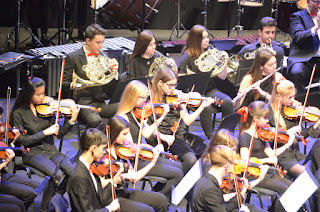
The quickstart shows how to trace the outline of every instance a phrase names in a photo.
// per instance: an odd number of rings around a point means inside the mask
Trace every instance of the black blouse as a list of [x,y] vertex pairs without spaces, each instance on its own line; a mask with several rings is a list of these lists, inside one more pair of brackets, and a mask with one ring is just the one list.
[[[55,119],[52,117],[46,117],[35,116],[30,107],[26,108],[22,107],[15,110],[12,115],[12,125],[19,129],[27,130],[27,135],[20,134],[17,140],[17,142],[26,147],[30,148],[30,152],[27,153],[27,156],[40,155],[45,155],[48,157],[55,155],[58,152],[54,144],[54,135],[45,136],[43,132],[46,129],[51,126],[55,123]],[[59,132],[58,137],[59,138],[65,135],[73,127],[67,121],[63,126],[59,128]]]
[[[264,158],[268,158],[264,151],[266,143],[258,138],[255,138],[253,142],[252,153],[251,152],[251,157],[256,157],[260,159]],[[245,132],[243,133],[242,133],[239,139],[239,150],[240,152],[240,148],[245,147],[249,149],[250,148],[250,144],[252,137],[251,135]]]
[[149,69],[154,60],[157,56],[154,56],[149,59],[146,59],[139,55],[131,60],[129,64],[129,68],[127,74],[128,79],[133,79],[140,78],[148,76],[149,72]]

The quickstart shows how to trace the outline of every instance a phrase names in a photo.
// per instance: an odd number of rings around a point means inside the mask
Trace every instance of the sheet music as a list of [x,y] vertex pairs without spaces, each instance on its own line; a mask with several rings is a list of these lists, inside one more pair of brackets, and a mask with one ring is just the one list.
[[319,184],[309,169],[307,168],[304,172],[299,175],[299,176],[292,184],[282,196],[281,195],[280,201],[286,211],[290,212],[294,212],[298,210],[302,205],[316,190],[319,186]]
[[178,205],[184,197],[197,181],[202,175],[202,164],[200,158],[184,177],[180,182],[172,191],[171,197],[171,201],[174,205]]

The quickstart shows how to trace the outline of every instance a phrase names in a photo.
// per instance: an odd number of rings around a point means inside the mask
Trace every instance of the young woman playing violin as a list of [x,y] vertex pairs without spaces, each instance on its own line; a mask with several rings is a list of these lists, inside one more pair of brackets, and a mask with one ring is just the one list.
[[[196,25],[191,28],[186,41],[186,45],[182,53],[183,54],[178,64],[179,74],[189,74],[188,69],[195,73],[200,72],[199,68],[195,65],[195,61],[208,47],[209,41],[209,37],[208,30],[204,27],[200,25]],[[201,125],[207,138],[210,139],[214,131],[213,127],[213,123],[212,114],[214,109],[222,112],[223,117],[233,113],[233,106],[231,100],[229,96],[219,91],[216,85],[215,81],[217,77],[212,77],[209,81],[208,85],[204,94],[208,97],[216,97],[225,102],[220,107],[213,105],[213,108],[209,107],[203,110],[203,111],[200,115],[200,119]],[[218,75],[218,78],[222,80],[225,80],[227,76],[227,67],[223,72]]]
[[[252,66],[250,70],[243,78],[241,82],[238,94],[241,94],[246,89],[258,81],[271,74],[276,70],[277,63],[276,58],[274,53],[266,49],[262,49],[257,53],[254,61]],[[256,85],[253,89],[246,94],[243,95],[243,97],[234,102],[234,107],[236,110],[243,106],[248,106],[252,102],[256,100],[262,100],[267,102],[270,100],[273,87],[276,81],[278,81],[283,77],[281,73],[275,72],[270,78],[265,81],[261,83]]]
[[[298,121],[291,118],[289,119],[285,117],[284,110],[285,106],[301,106],[301,104],[297,101],[295,99],[296,90],[294,85],[291,81],[287,80],[280,80],[275,86],[272,93],[271,100],[271,106],[270,125],[275,126],[276,124],[277,117],[280,112],[279,126],[285,129],[289,132],[296,134],[300,134],[301,130],[301,126],[298,126]],[[299,146],[296,139],[293,144],[290,148],[288,147],[286,151],[278,157],[279,163],[284,169],[288,170],[288,173],[294,178],[298,176],[305,170],[305,166],[302,165],[298,162],[303,160],[307,157],[299,151]],[[320,123],[319,119],[314,125],[310,127],[302,133],[303,137],[309,137],[307,136],[315,137],[319,134],[317,133]],[[280,99],[280,110],[278,110],[279,106],[279,97]],[[278,143],[279,147],[284,144]]]
[[[282,147],[278,148],[276,152],[271,148],[269,143],[263,141],[257,136],[256,132],[256,128],[263,127],[268,123],[268,119],[270,112],[267,104],[261,101],[254,101],[247,107],[243,107],[237,112],[241,112],[241,124],[239,136],[239,150],[240,156],[243,160],[247,161],[250,156],[250,144],[252,139],[252,149],[251,157],[259,158],[262,164],[277,164],[277,156],[283,153],[288,148],[292,145],[294,138],[294,134],[289,132],[289,139],[287,144]],[[280,195],[281,195],[285,192],[292,182],[285,178],[281,178],[277,173],[271,174],[267,173],[264,179],[256,179],[260,182],[257,186],[275,191]],[[275,203],[275,211],[284,211],[282,206],[278,199]],[[253,141],[252,137],[254,137]]]
[[[183,168],[185,174],[193,165],[197,160],[196,154],[198,157],[202,154],[206,147],[203,141],[200,137],[195,135],[188,132],[187,131],[186,127],[190,125],[200,114],[205,108],[210,106],[213,101],[209,100],[204,100],[198,108],[191,114],[189,114],[184,104],[180,104],[180,106],[176,109],[170,109],[170,111],[159,125],[159,130],[162,134],[174,136],[170,143],[166,140],[163,142],[165,149],[170,151],[172,154],[177,155],[182,162]],[[179,94],[180,91],[176,90],[177,82],[177,76],[172,70],[168,68],[164,68],[159,70],[155,75],[152,80],[152,96],[153,100],[162,103],[166,103],[166,96],[174,94]],[[181,122],[177,125],[180,119],[181,116]]]
[[[57,164],[63,159],[61,166],[61,170],[67,175],[71,174],[72,170],[76,166],[68,161],[69,158],[57,150],[54,144],[54,134],[59,138],[67,133],[75,123],[80,109],[73,106],[71,107],[72,113],[71,118],[61,127],[53,122],[56,120],[52,117],[39,117],[36,110],[36,104],[41,104],[45,96],[45,83],[42,79],[34,77],[28,80],[23,87],[12,109],[11,116],[11,125],[19,129],[27,130],[27,135],[20,134],[15,143],[22,144],[25,148],[30,148],[30,152],[26,153],[23,157],[23,163],[33,167],[45,173],[46,175],[51,176],[54,172]],[[57,183],[62,177],[62,172],[58,171],[53,181],[49,184],[44,192],[47,195],[52,197],[56,191]],[[49,206],[50,198],[43,199],[40,211],[47,211]],[[66,176],[59,186],[59,193],[64,194],[66,188],[67,178]]]
[[[148,30],[144,30],[137,36],[133,52],[130,57],[129,60],[129,68],[127,72],[127,78],[129,79],[133,79],[145,77],[149,75],[149,70],[151,66],[155,59],[156,58],[160,56],[156,52],[156,39],[153,33]],[[172,67],[176,70],[177,70],[176,64],[172,58],[166,59],[166,63]]]
[[[160,193],[156,192],[145,191],[133,189],[126,189],[126,195],[121,194],[117,192],[121,208],[121,211],[154,211],[163,212],[167,211],[167,200],[166,196]],[[124,155],[117,150],[117,146],[126,144],[128,140],[132,142],[132,139],[130,135],[130,124],[123,118],[119,116],[115,116],[109,120],[108,126],[110,127],[110,151],[112,157],[116,160],[120,160],[120,157],[117,155]],[[124,180],[128,180],[135,183],[144,177],[154,166],[159,156],[161,150],[163,150],[163,146],[160,144],[153,149],[154,156],[148,165],[136,172],[129,168],[128,173],[122,173],[120,177]]]

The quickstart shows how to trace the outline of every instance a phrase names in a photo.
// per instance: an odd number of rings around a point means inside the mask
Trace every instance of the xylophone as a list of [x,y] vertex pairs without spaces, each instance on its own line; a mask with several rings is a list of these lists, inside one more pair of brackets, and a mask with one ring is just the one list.
[[[38,48],[27,50],[28,53],[37,56],[41,55],[45,62],[48,68],[48,75],[47,90],[49,96],[56,96],[58,92],[61,68],[62,63],[62,59],[66,57],[66,55],[82,47],[86,43],[82,42],[74,43],[70,44],[53,46],[47,47]],[[103,52],[107,52],[111,57],[113,51],[118,53],[113,55],[118,59],[119,65],[119,75],[126,70],[126,63],[128,62],[129,56],[134,48],[135,42],[129,39],[122,37],[118,37],[114,38],[109,38],[105,39],[102,49]]]

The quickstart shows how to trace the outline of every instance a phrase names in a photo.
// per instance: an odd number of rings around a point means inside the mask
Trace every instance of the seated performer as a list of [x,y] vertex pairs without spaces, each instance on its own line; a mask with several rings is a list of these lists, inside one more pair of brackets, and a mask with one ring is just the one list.
[[[208,172],[202,177],[198,180],[193,191],[191,203],[191,207],[193,212],[217,212],[230,211],[238,208],[237,200],[238,196],[233,195],[231,196],[229,195],[227,200],[224,198],[222,189],[220,188],[222,181],[224,177],[229,176],[231,167],[235,162],[236,156],[234,150],[224,145],[218,145],[214,146],[207,156],[209,162],[211,166]],[[246,192],[249,186],[247,179],[242,178],[244,182],[243,188],[240,194],[240,198],[243,200]],[[250,211],[248,207],[242,204],[239,210],[242,211]]]
[[80,149],[82,150],[82,154],[79,159],[78,163],[76,167],[73,171],[68,182],[67,189],[70,199],[72,211],[118,211],[120,207],[118,199],[111,201],[111,182],[103,177],[100,178],[92,173],[91,168],[93,162],[99,162],[105,154],[108,145],[107,144],[108,140],[104,134],[99,130],[90,128],[85,131],[81,137],[80,142]]
[[[111,59],[104,57],[104,54],[100,51],[103,45],[107,31],[97,24],[92,24],[86,28],[86,44],[79,49],[67,55],[65,64],[65,68],[63,81],[64,91],[74,91],[74,98],[78,104],[85,105],[90,105],[97,108],[101,108],[101,112],[95,113],[88,109],[81,109],[79,116],[79,119],[85,124],[87,128],[92,127],[97,127],[101,122],[101,117],[106,118],[111,118],[116,112],[117,108],[117,104],[112,104],[108,105],[104,101],[110,97],[113,91],[113,87],[117,82],[116,78],[118,77],[118,63],[115,59]],[[105,62],[110,64],[110,70],[105,70],[105,64],[102,60],[106,60]],[[101,81],[96,79],[101,77],[101,78],[106,80]],[[95,82],[95,86],[91,86],[89,85]],[[102,73],[102,71],[106,71],[106,73]],[[88,65],[86,68],[83,66]],[[108,83],[108,89],[106,86]]]
[[[257,52],[252,66],[250,70],[243,78],[240,84],[238,95],[240,95],[249,87],[258,81],[261,80],[276,70],[276,56],[270,51],[266,49],[263,49]],[[271,97],[271,93],[274,85],[276,81],[278,81],[283,78],[282,74],[276,71],[270,78],[256,86],[250,91],[242,96],[243,97],[234,102],[234,109],[238,109],[242,106],[248,106],[252,102],[256,100],[262,100],[269,101]]]
[[[179,62],[178,66],[180,74],[189,74],[190,71],[196,73],[200,72],[199,68],[195,63],[195,61],[208,47],[209,42],[208,31],[206,28],[200,25],[196,25],[191,28],[186,41],[186,46],[183,50],[183,54]],[[219,91],[216,85],[215,80],[216,77],[211,77],[208,85],[204,94],[205,96],[210,97],[216,97],[225,102],[220,107],[213,105],[214,108],[222,112],[223,117],[233,113],[233,106],[231,100],[229,96]],[[212,116],[213,110],[211,107],[207,107],[200,115],[200,119],[201,125],[207,138],[210,139],[213,133],[213,121]],[[218,75],[218,79],[225,80],[227,76],[227,68]],[[226,60],[228,59],[227,52],[224,59]]]
[[[41,171],[48,176],[52,176],[55,171],[57,163],[61,163],[60,169],[56,174],[54,180],[51,180],[43,194],[49,197],[42,200],[40,211],[48,211],[50,199],[56,192],[57,185],[60,181],[62,177],[61,169],[66,175],[70,175],[75,166],[69,162],[69,157],[59,152],[54,144],[54,134],[59,138],[68,133],[76,121],[80,108],[76,108],[75,106],[71,106],[71,117],[64,125],[60,127],[59,124],[55,124],[55,119],[52,117],[43,117],[39,116],[36,110],[36,105],[43,103],[45,95],[45,82],[39,78],[35,77],[28,80],[24,85],[12,109],[11,116],[11,125],[19,129],[27,130],[27,135],[20,134],[17,139],[16,144],[20,144],[31,150],[22,156],[23,163]],[[65,177],[59,186],[59,194],[63,195],[65,193],[66,185],[68,177]]]
[[275,36],[276,30],[276,24],[277,26],[276,20],[270,17],[265,17],[261,19],[259,26],[258,32],[260,37],[259,38],[256,42],[246,45],[239,51],[238,55],[244,59],[254,59],[258,50],[263,49],[262,45],[265,45],[269,50],[269,48],[275,51],[276,59],[277,63],[277,67],[281,67],[283,60],[284,52],[283,48],[279,46],[276,42],[272,42]]
[[315,74],[315,78],[320,76],[319,68],[320,60],[320,49],[319,34],[318,36],[320,25],[320,14],[318,13],[320,6],[319,1],[314,0],[307,0],[308,5],[306,9],[298,11],[292,14],[290,20],[290,33],[292,40],[290,47],[290,53],[288,59],[288,65],[287,72],[285,76],[294,83],[297,89],[297,94],[305,93],[305,86],[308,84],[314,64],[318,64]]
[[[144,121],[139,120],[139,116],[136,113],[138,109],[144,105],[146,100],[149,96],[148,89],[144,84],[136,80],[132,80],[126,87],[122,95],[122,96],[117,113],[117,115],[122,117],[130,123],[130,133],[132,137],[134,143],[138,143],[139,133],[141,123],[143,124],[142,132],[142,136],[146,139],[149,144],[155,146],[156,142],[155,143],[153,139],[156,131],[155,123],[152,123],[151,118],[148,118]],[[172,186],[176,186],[183,176],[182,168],[182,164],[180,162],[174,161],[160,157],[157,161],[155,165],[147,174],[149,176],[158,176],[167,179],[166,184],[160,189],[155,191],[157,191],[164,194],[168,196],[170,195]],[[169,105],[164,105],[164,111],[161,117],[157,119],[157,123],[160,124],[169,111]],[[175,139],[172,135],[168,135],[160,134],[161,139],[165,140],[169,139],[169,142],[171,142]],[[144,167],[150,162],[145,160],[139,160],[138,170]]]
[[[129,68],[127,72],[127,78],[130,79],[134,79],[149,76],[149,70],[155,59],[162,56],[157,53],[156,52],[156,39],[152,32],[151,32],[147,30],[142,31],[144,32],[139,33],[138,38],[137,36],[133,52],[130,57],[129,60]],[[174,68],[174,70],[177,70],[176,64],[172,58],[166,59],[168,58],[164,58],[166,63]]]

